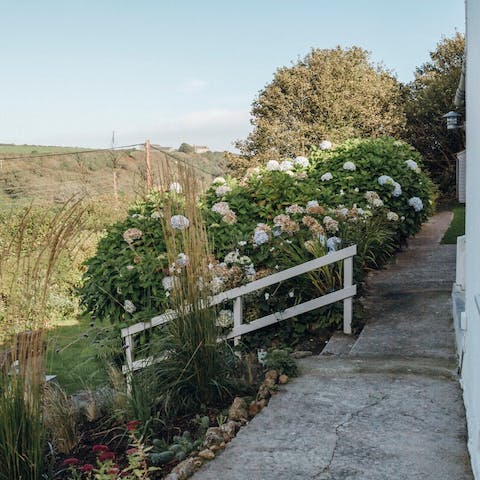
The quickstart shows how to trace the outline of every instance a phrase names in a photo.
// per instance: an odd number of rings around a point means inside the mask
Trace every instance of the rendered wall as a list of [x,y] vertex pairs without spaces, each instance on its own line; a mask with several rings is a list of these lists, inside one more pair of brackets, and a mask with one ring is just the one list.
[[[480,187],[480,30],[480,0],[466,0],[467,71],[466,80],[466,108],[467,160],[466,173],[467,181],[466,190],[467,196],[466,209],[466,307],[467,327],[465,341],[465,350],[463,362],[462,379],[469,434],[469,449],[475,478],[480,479]],[[478,294],[479,306],[474,299]]]

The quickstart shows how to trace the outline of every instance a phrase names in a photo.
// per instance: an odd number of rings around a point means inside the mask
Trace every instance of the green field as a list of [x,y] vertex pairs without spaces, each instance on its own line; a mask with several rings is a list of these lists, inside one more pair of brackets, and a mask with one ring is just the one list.
[[72,147],[52,146],[26,145],[4,144],[0,144],[0,155],[33,155],[40,154],[63,153],[69,153],[74,151],[85,150],[89,150],[81,147]]

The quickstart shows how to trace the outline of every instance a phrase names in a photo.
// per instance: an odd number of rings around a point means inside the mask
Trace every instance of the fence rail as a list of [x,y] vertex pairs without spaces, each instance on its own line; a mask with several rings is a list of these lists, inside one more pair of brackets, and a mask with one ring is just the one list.
[[[307,312],[343,300],[343,332],[351,335],[352,307],[352,300],[357,292],[356,285],[353,285],[353,258],[357,252],[357,247],[354,245],[340,250],[257,280],[251,282],[247,284],[218,294],[212,297],[209,302],[210,306],[218,305],[226,301],[233,300],[233,329],[219,340],[233,339],[236,344],[243,335]],[[340,261],[343,261],[343,288],[330,293],[257,319],[248,323],[243,323],[243,297],[256,291]],[[124,373],[128,375],[135,371],[162,360],[152,357],[136,360],[134,358],[134,336],[142,332],[162,325],[175,318],[176,314],[173,310],[167,313],[154,317],[150,321],[142,322],[123,328],[121,332],[126,352],[126,364],[123,368]]]

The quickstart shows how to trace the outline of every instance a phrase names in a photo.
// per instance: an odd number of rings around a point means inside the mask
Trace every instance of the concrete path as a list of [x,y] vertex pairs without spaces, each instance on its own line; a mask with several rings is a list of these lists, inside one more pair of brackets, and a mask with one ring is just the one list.
[[300,362],[302,373],[271,400],[270,405],[250,422],[214,461],[204,466],[193,478],[197,480],[231,479],[236,480],[351,480],[449,480],[472,479],[466,445],[465,416],[457,377],[451,314],[450,293],[455,271],[455,247],[438,244],[451,219],[451,214],[446,212],[434,217],[410,243],[409,249],[397,256],[396,263],[373,275],[368,282],[369,291],[365,299],[369,319],[358,339],[335,335],[320,356],[305,359]]

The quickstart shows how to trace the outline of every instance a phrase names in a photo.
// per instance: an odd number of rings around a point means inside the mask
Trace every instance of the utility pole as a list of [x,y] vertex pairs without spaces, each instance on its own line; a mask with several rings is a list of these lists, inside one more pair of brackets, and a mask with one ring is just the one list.
[[146,189],[148,193],[151,190],[153,185],[152,180],[152,171],[151,167],[150,150],[150,141],[147,137],[145,144],[146,160]]
[[117,161],[114,150],[115,137],[115,133],[114,131],[112,132],[111,149],[112,162],[113,176],[113,185],[114,201],[115,209],[118,210],[119,208],[118,185],[118,184]]

